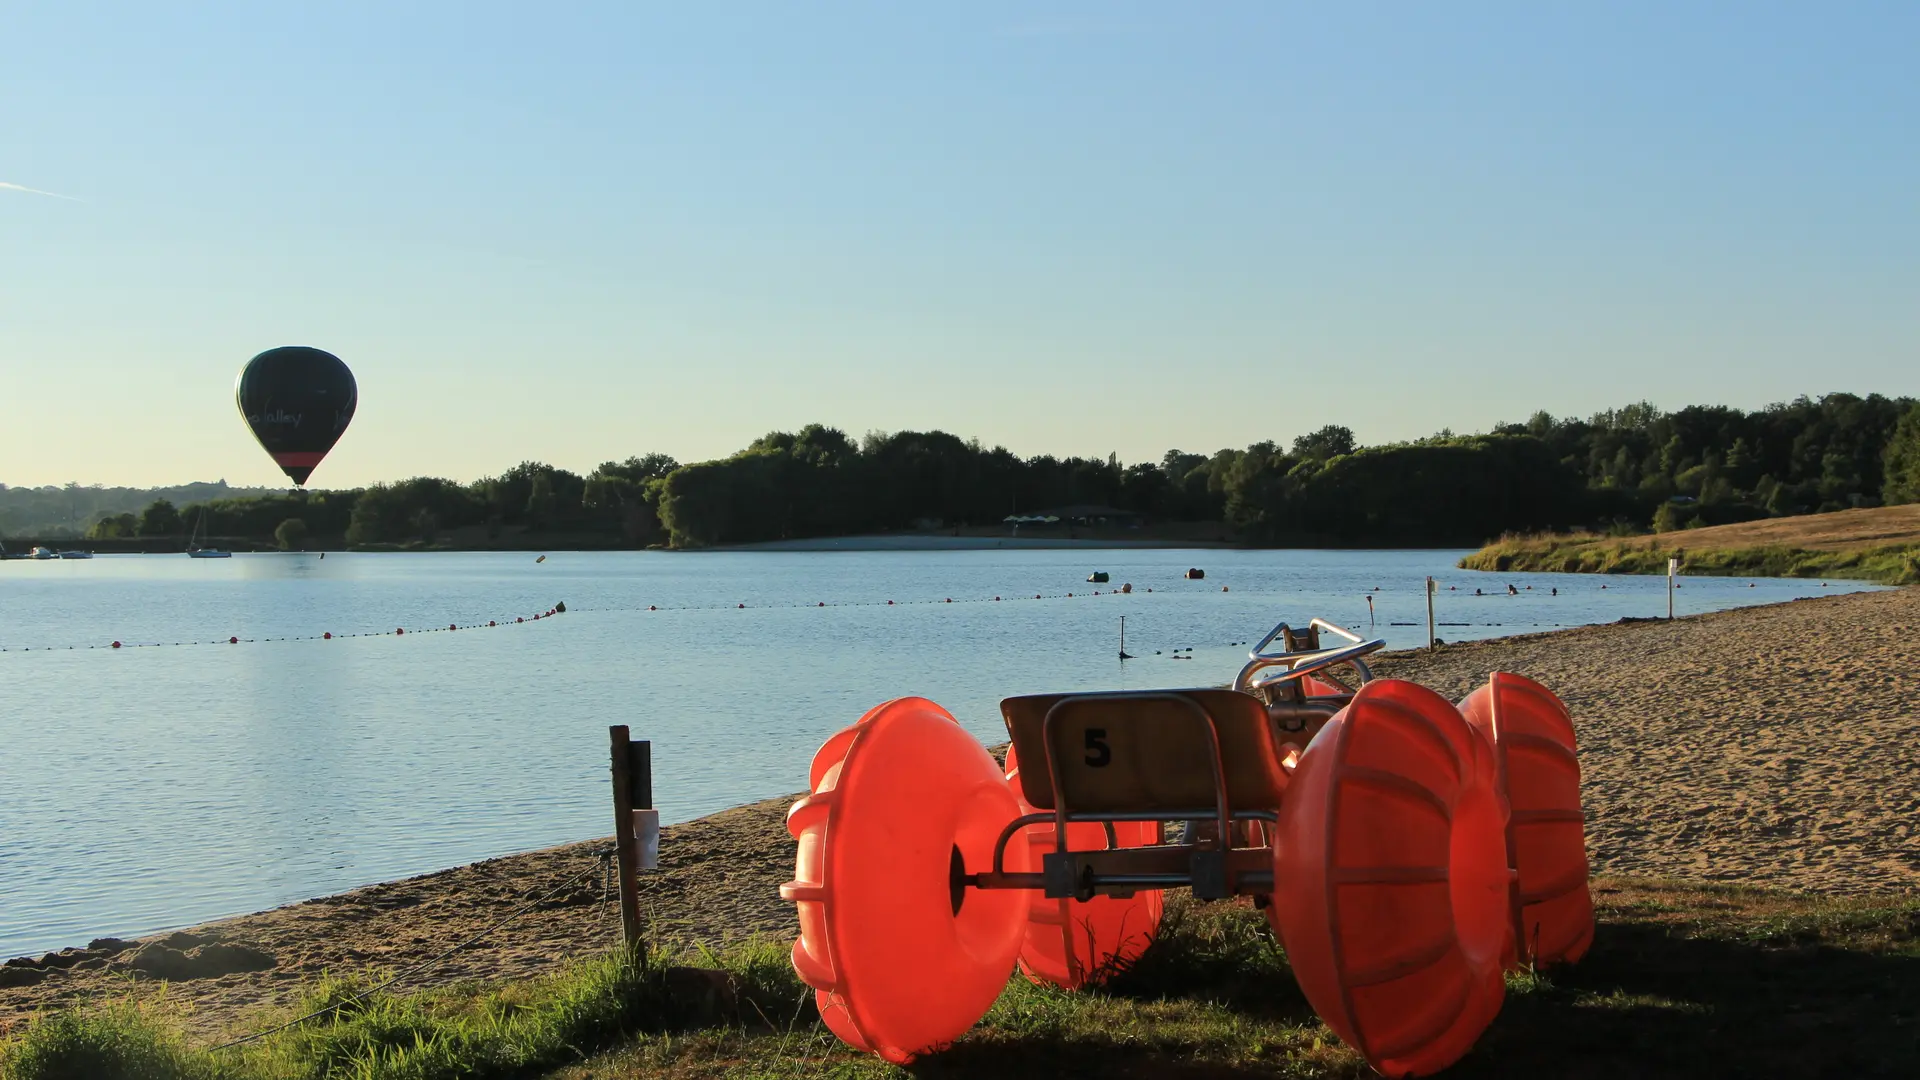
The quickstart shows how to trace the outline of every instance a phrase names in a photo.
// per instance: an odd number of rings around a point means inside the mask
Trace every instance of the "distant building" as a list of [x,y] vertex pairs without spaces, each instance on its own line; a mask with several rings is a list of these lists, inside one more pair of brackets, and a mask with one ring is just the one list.
[[1029,525],[1062,525],[1088,527],[1112,527],[1137,528],[1145,523],[1145,514],[1102,505],[1077,504],[1042,511],[1027,515],[1011,515],[1004,519],[1004,523],[1012,526]]

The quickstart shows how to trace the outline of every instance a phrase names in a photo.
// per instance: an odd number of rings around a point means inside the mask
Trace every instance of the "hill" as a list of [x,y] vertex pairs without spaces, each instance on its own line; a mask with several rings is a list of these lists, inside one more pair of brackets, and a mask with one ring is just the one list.
[[1461,568],[1500,571],[1579,572],[1665,574],[1668,558],[1679,558],[1683,573],[1712,575],[1856,578],[1894,584],[1920,583],[1920,503],[1760,520],[1629,537],[1608,537],[1591,533],[1504,537],[1461,560]]

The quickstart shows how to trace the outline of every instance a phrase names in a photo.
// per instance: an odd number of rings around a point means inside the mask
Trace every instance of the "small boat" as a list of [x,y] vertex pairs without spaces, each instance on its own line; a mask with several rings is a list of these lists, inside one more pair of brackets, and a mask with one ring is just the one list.
[[190,537],[186,553],[191,558],[205,559],[218,558],[231,558],[230,552],[211,547],[203,547],[196,544],[201,528],[205,522],[205,516],[204,511],[196,524],[194,532]]
[[52,549],[42,546],[35,546],[30,553],[30,558],[37,560],[50,560],[58,557],[57,553]]
[[92,551],[82,550],[70,550],[58,552],[58,557],[63,560],[72,559],[91,559],[93,555]]

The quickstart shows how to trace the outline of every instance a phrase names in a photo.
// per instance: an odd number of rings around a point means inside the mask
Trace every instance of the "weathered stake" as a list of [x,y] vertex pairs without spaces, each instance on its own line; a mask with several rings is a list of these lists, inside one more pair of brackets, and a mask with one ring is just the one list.
[[1427,649],[1430,653],[1435,650],[1436,631],[1434,611],[1434,601],[1435,583],[1433,578],[1429,576],[1426,580],[1426,595],[1429,631],[1429,641]]
[[[650,743],[631,743],[627,725],[610,726],[616,854],[623,936],[628,949],[639,949],[643,942],[637,883],[639,856],[633,821],[636,795],[644,797],[647,804],[651,804]],[[637,777],[634,767],[636,756],[644,756],[645,766]]]

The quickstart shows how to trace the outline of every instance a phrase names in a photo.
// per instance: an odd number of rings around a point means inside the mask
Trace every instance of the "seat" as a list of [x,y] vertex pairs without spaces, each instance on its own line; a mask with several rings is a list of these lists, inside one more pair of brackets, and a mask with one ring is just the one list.
[[[1027,764],[1019,778],[1025,800],[1038,810],[1055,810],[1054,778],[1044,765],[1051,757],[1071,813],[1211,811],[1217,804],[1208,733],[1209,720],[1217,737],[1228,805],[1233,811],[1278,809],[1288,778],[1267,706],[1252,695],[1232,690],[1211,688],[1018,696],[1004,699],[1000,707],[1018,758]],[[1047,716],[1053,712],[1052,755],[1047,754]]]

